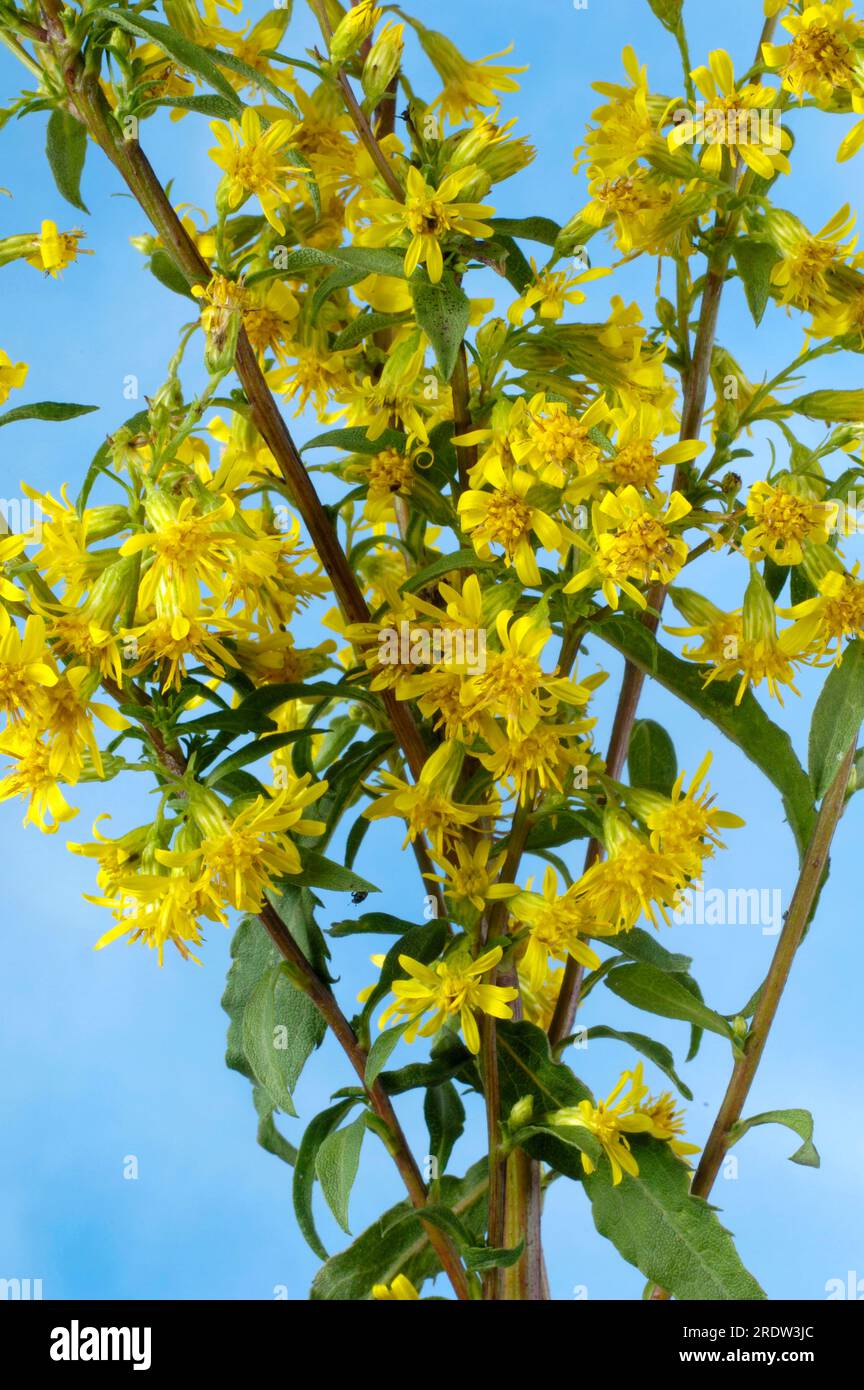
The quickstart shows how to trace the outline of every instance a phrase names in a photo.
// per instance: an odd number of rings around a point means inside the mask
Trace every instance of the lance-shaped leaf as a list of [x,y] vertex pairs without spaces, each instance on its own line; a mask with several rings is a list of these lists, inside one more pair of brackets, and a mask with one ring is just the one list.
[[815,814],[810,780],[796,757],[789,735],[770,720],[750,691],[746,691],[739,705],[735,705],[736,683],[715,681],[705,687],[705,672],[694,664],[681,660],[659,644],[641,623],[623,613],[595,625],[594,631],[640,669],[709,720],[740,748],[780,791],[788,820],[802,854],[808,843]]
[[689,1170],[664,1143],[641,1137],[631,1139],[632,1151],[640,1169],[638,1179],[625,1175],[618,1186],[613,1186],[609,1166],[605,1163],[584,1180],[598,1231],[614,1244],[621,1255],[649,1279],[679,1300],[759,1300],[766,1295],[741,1261],[730,1233],[721,1224],[715,1211],[703,1200],[691,1195]]
[[30,419],[49,422],[60,422],[69,420],[99,410],[98,406],[84,405],[68,403],[44,401],[16,407],[0,415],[0,426]]
[[606,977],[605,984],[614,993],[635,1007],[668,1018],[677,1019],[714,1032],[726,1038],[733,1039],[734,1035],[728,1022],[693,994],[677,976],[647,964],[634,964],[617,967]]
[[864,719],[864,642],[857,638],[846,647],[840,665],[832,668],[816,702],[809,734],[809,767],[816,798],[821,799],[828,790]]
[[748,305],[755,324],[759,325],[770,297],[771,281],[771,271],[780,259],[779,253],[770,244],[757,242],[748,237],[738,237],[733,244],[733,255],[744,289]]
[[348,1205],[352,1188],[357,1174],[363,1138],[366,1131],[366,1115],[364,1112],[348,1125],[328,1135],[321,1144],[316,1155],[315,1168],[324,1195],[336,1221],[346,1233],[350,1234],[348,1223]]
[[435,1161],[436,1167],[431,1176],[436,1179],[443,1174],[455,1144],[464,1131],[465,1121],[465,1109],[458,1093],[450,1080],[439,1085],[429,1087],[424,1098],[424,1115],[429,1133],[429,1156]]
[[631,786],[669,795],[677,778],[677,761],[673,741],[663,726],[651,719],[639,719],[634,724],[628,747],[628,770]]
[[692,1100],[692,1092],[680,1078],[675,1070],[673,1054],[666,1046],[640,1033],[623,1032],[601,1025],[597,1025],[588,1029],[585,1036],[588,1042],[597,1039],[608,1039],[618,1041],[639,1052],[650,1060],[668,1077],[687,1100]]
[[470,313],[469,300],[451,272],[445,272],[439,283],[433,284],[428,279],[412,280],[410,285],[417,322],[428,338],[435,353],[441,375],[445,380],[449,380],[455,367],[459,350],[469,323]]
[[380,1033],[374,1041],[368,1053],[364,1079],[367,1087],[371,1087],[386,1064],[409,1024],[410,1020],[406,1020]]
[[295,1214],[300,1231],[315,1254],[324,1261],[328,1258],[328,1252],[321,1241],[316,1229],[312,1205],[312,1200],[317,1173],[316,1166],[319,1149],[330,1134],[335,1130],[354,1105],[359,1103],[359,1096],[342,1100],[316,1115],[306,1128],[297,1153],[294,1169],[292,1197]]
[[812,1114],[804,1109],[782,1109],[763,1113],[737,1122],[733,1127],[730,1137],[730,1143],[734,1144],[751,1128],[765,1124],[778,1124],[786,1126],[798,1135],[804,1142],[790,1157],[790,1161],[805,1166],[820,1167],[820,1157],[812,1141],[814,1125]]
[[104,19],[109,26],[117,26],[140,38],[148,39],[177,61],[181,69],[191,72],[205,81],[229,103],[237,120],[242,113],[243,105],[233,88],[220,71],[217,62],[233,67],[232,56],[208,51],[186,37],[169,25],[121,10],[96,8],[90,15]]
[[80,183],[87,152],[87,132],[84,125],[64,110],[56,109],[50,115],[46,133],[46,154],[58,191],[71,205],[86,213],[90,212],[81,198]]
[[291,1095],[307,1059],[323,1038],[326,1027],[321,1016],[309,998],[292,983],[284,962],[267,971],[255,986],[244,1008],[242,1023],[242,1043],[247,1062],[255,1078],[277,1106],[291,1115],[296,1115]]
[[[440,1265],[420,1220],[420,1213],[406,1202],[401,1202],[383,1214],[344,1251],[328,1260],[317,1273],[309,1296],[314,1300],[355,1301],[372,1299],[372,1285],[389,1283],[401,1272],[420,1290],[425,1280],[440,1273]],[[475,1245],[481,1245],[485,1228],[488,1181],[485,1159],[472,1167],[462,1179],[445,1175],[441,1180],[438,1208],[450,1211],[472,1235]]]

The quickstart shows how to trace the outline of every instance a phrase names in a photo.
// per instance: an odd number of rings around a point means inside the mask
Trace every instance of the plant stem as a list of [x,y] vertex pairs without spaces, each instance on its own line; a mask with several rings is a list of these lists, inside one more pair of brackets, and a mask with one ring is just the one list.
[[[329,988],[319,979],[274,909],[266,903],[259,917],[282,956],[303,979],[303,988],[339,1043],[364,1086],[367,1056]],[[373,1111],[386,1125],[392,1141],[387,1146],[402,1178],[412,1204],[419,1212],[426,1205],[427,1195],[421,1173],[411,1152],[390,1100],[379,1080],[366,1090]],[[465,1272],[457,1252],[450,1239],[438,1227],[424,1223],[429,1240],[450,1280],[458,1299],[467,1301],[470,1297]]]
[[[691,1186],[692,1195],[703,1198],[708,1197],[727,1151],[734,1140],[734,1128],[740,1119],[766,1044],[796,954],[813,911],[826,871],[831,844],[844,809],[846,792],[857,748],[856,734],[832,783],[822,801],[781,933],[764,983],[743,1052],[736,1060],[728,1086],[705,1146]],[[651,1295],[654,1301],[670,1297],[665,1291],[656,1288]]]

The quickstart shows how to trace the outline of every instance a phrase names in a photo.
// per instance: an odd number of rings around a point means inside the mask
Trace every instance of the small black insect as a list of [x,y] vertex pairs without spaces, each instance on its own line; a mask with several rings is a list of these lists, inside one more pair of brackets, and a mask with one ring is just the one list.
[[362,904],[368,896],[368,892],[364,891],[355,891],[351,893],[351,902],[355,905]]

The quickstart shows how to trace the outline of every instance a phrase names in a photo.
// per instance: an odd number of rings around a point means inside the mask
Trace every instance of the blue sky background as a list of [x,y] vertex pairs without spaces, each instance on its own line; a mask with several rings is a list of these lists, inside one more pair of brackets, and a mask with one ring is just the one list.
[[[0,1032],[0,1277],[42,1278],[45,1297],[273,1298],[276,1285],[303,1299],[317,1262],[294,1228],[288,1168],[256,1146],[250,1087],[223,1065],[225,1019],[220,1004],[230,935],[213,928],[201,969],[172,958],[160,972],[151,953],[117,946],[94,955],[92,945],[109,922],[80,896],[94,887],[89,864],[65,852],[64,839],[86,839],[95,814],[109,808],[115,833],[148,818],[146,778],[75,789],[78,821],[52,839],[22,828],[20,803],[0,805],[5,862]],[[752,1131],[738,1147],[738,1180],[717,1182],[713,1196],[746,1261],[772,1298],[823,1299],[826,1282],[864,1269],[859,1187],[864,1147],[860,1110],[860,893],[856,860],[864,802],[855,800],[837,835],[833,875],[794,973],[747,1108],[811,1107],[821,1170],[789,1164],[795,1137],[774,1126]],[[60,200],[43,158],[45,116],[36,116],[0,132],[0,181],[15,197],[0,197],[0,235],[35,229],[46,216],[69,228],[83,221],[93,252],[56,283],[19,264],[2,271],[0,348],[31,365],[28,384],[9,404],[48,398],[99,404],[100,413],[62,426],[18,424],[0,434],[4,495],[14,499],[21,479],[55,491],[66,478],[75,488],[102,438],[134,409],[123,396],[124,376],[138,375],[143,396],[156,390],[189,309],[150,278],[128,238],[145,230],[144,220],[102,158],[91,149],[82,189],[92,217],[83,219]],[[641,0],[595,0],[579,11],[567,0],[501,0],[468,6],[455,0],[414,0],[412,14],[451,35],[471,58],[515,44],[515,61],[531,65],[507,110],[542,151],[533,167],[500,189],[496,204],[501,215],[545,214],[564,221],[586,202],[585,182],[571,174],[572,151],[596,102],[591,80],[619,80],[621,44],[632,41],[657,90],[680,91],[677,49]],[[786,905],[795,877],[795,852],[774,791],[712,728],[649,685],[642,710],[674,731],[681,766],[692,770],[711,746],[719,802],[748,819],[710,869],[708,887],[779,887]],[[638,1298],[644,1282],[595,1231],[582,1190],[563,1181],[550,1190],[545,1228],[553,1296],[562,1300],[586,1285],[589,1298]],[[691,954],[709,1003],[724,1013],[741,1007],[767,969],[775,938],[740,926],[664,929],[664,945]],[[776,194],[815,230],[860,189],[860,166],[834,163],[845,121],[796,112],[794,172]],[[143,144],[178,200],[210,206],[217,172],[204,156],[213,139],[199,117],[172,124],[160,117],[144,126]],[[787,363],[802,343],[801,324],[770,307],[757,337],[736,284],[725,295],[719,332],[754,379]],[[728,0],[722,8],[690,0],[689,31],[694,65],[723,44],[742,72],[751,62],[763,10],[755,0]],[[383,889],[373,906],[409,917],[421,914],[422,889],[394,826],[377,825],[356,866]],[[730,1071],[728,1047],[710,1036],[684,1074],[694,1092],[687,1137],[703,1141]],[[368,1138],[350,1212],[355,1234],[402,1193],[383,1148]],[[334,1090],[353,1080],[340,1053],[328,1043],[309,1065],[296,1094],[300,1120],[281,1119],[293,1141]],[[684,1059],[688,1029],[635,1013],[601,987],[589,999],[583,1021],[652,1032]],[[604,317],[612,292],[650,307],[656,265],[639,263],[594,286],[582,316]],[[605,1040],[570,1058],[591,1088],[604,1095],[633,1056]],[[370,938],[337,942],[338,992],[345,1008],[370,977]],[[740,601],[746,576],[726,557],[700,566],[702,582],[729,607]],[[809,712],[819,681],[808,676],[781,716],[804,756]],[[860,385],[860,358],[816,364],[807,387]],[[462,1172],[479,1153],[479,1111],[471,1098],[472,1127],[456,1148],[451,1170]],[[282,51],[300,55],[314,40],[311,19],[300,5]],[[0,102],[25,86],[26,74],[0,49]],[[398,1106],[419,1154],[427,1147],[418,1102],[405,1097]],[[605,746],[616,683],[612,678],[597,700],[599,746]],[[331,1251],[346,1241],[322,1208],[319,1228]],[[769,460],[765,442],[756,440],[750,474],[763,477]],[[590,250],[595,264],[610,263],[615,253],[598,237]],[[347,914],[345,901],[329,896],[323,924]],[[434,87],[421,56],[412,63],[421,92]],[[501,291],[490,274],[475,278],[473,294]],[[138,1181],[122,1178],[126,1155],[139,1159]],[[565,856],[576,871],[584,848],[577,843]],[[297,435],[310,438],[315,422],[300,421]],[[251,3],[245,12],[257,19],[267,7]]]

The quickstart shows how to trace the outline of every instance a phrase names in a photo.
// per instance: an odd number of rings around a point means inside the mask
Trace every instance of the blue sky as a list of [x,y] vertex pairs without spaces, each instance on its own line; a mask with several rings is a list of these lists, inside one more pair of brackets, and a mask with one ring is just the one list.
[[[200,969],[172,959],[161,972],[148,952],[120,947],[92,953],[106,920],[80,896],[94,888],[88,862],[67,854],[62,841],[22,827],[18,802],[0,806],[6,854],[0,1072],[0,1277],[42,1278],[45,1297],[272,1298],[277,1285],[303,1299],[317,1263],[294,1228],[288,1169],[256,1146],[250,1087],[223,1064],[225,1021],[220,1004],[230,936],[214,928]],[[739,1177],[717,1183],[713,1196],[746,1261],[772,1298],[820,1299],[827,1281],[864,1269],[859,1176],[864,1150],[860,1113],[859,1015],[860,910],[855,860],[864,802],[855,800],[837,835],[833,874],[790,983],[748,1106],[748,1113],[800,1105],[813,1110],[822,1165],[818,1172],[786,1162],[795,1139],[776,1126],[754,1130],[738,1147]],[[83,220],[93,254],[53,283],[20,264],[3,270],[1,348],[31,365],[28,385],[13,402],[49,398],[99,404],[99,413],[60,427],[22,423],[0,434],[4,494],[15,498],[21,478],[45,489],[78,482],[100,441],[134,409],[123,396],[124,377],[135,374],[145,395],[157,389],[188,307],[150,279],[128,238],[145,230],[143,218],[103,160],[91,149],[82,190],[93,217],[81,219],[55,192],[43,155],[45,116],[35,116],[0,132],[0,181],[15,197],[0,197],[0,235],[37,228],[44,216],[71,227]],[[472,6],[450,0],[416,0],[411,13],[451,35],[472,58],[515,44],[515,61],[531,65],[507,110],[542,151],[535,165],[499,191],[500,215],[545,214],[564,221],[586,201],[584,182],[571,174],[573,148],[594,105],[591,80],[619,80],[622,42],[632,41],[658,90],[679,90],[677,50],[642,0],[595,0],[579,11],[567,0],[501,1]],[[778,887],[787,904],[795,873],[794,849],[773,789],[704,722],[649,686],[641,712],[669,724],[682,766],[693,770],[709,746],[716,752],[712,779],[720,802],[748,819],[711,868],[710,887]],[[562,1181],[551,1190],[545,1224],[553,1297],[566,1300],[583,1284],[590,1298],[638,1298],[644,1281],[597,1235],[581,1190]],[[724,1013],[742,1006],[766,970],[775,938],[741,927],[674,927],[662,936],[668,948],[688,952],[710,1003]],[[860,187],[860,168],[833,162],[844,122],[797,112],[795,167],[779,196],[815,230]],[[206,121],[191,117],[176,125],[160,118],[145,125],[143,142],[160,174],[174,179],[174,199],[208,206],[216,181]],[[800,325],[771,308],[757,337],[736,285],[725,298],[719,331],[753,378],[786,364],[801,344]],[[691,0],[690,39],[694,64],[723,44],[742,72],[752,59],[763,7],[754,0],[728,0],[722,9]],[[382,888],[374,906],[409,917],[421,911],[422,890],[394,827],[377,825],[357,865]],[[117,831],[146,819],[150,805],[145,777],[75,791],[80,814],[68,838],[85,839],[96,813],[109,808]],[[710,1037],[684,1073],[694,1093],[687,1129],[697,1143],[704,1138],[730,1070],[727,1046]],[[353,1232],[402,1195],[384,1151],[369,1138],[351,1208]],[[340,1053],[328,1043],[308,1067],[295,1097],[301,1120],[281,1120],[290,1139],[350,1076]],[[600,987],[586,1006],[584,1022],[651,1031],[684,1059],[687,1028],[636,1014]],[[585,315],[602,317],[615,291],[650,308],[655,266],[638,264],[593,287]],[[632,1058],[618,1043],[599,1042],[571,1059],[593,1090],[604,1094]],[[337,943],[338,991],[345,1007],[370,976],[368,938]],[[724,559],[701,571],[713,594],[731,605],[739,601],[746,577]],[[803,754],[817,679],[780,716]],[[816,365],[807,386],[857,386],[857,360]],[[455,1151],[452,1171],[464,1170],[479,1152],[479,1115],[472,1100],[472,1126]],[[314,41],[311,21],[301,6],[282,50],[299,55]],[[24,72],[0,50],[0,99],[5,104],[24,84]],[[399,1104],[418,1153],[426,1150],[418,1104]],[[604,745],[614,696],[614,678],[597,700]],[[331,1250],[345,1241],[322,1209],[319,1229]],[[768,460],[765,442],[755,440],[752,476],[764,476]],[[330,897],[321,921],[346,915],[346,903]],[[433,90],[421,58],[414,63],[420,91]],[[598,238],[591,247],[595,265],[614,258]],[[123,1180],[128,1155],[138,1158],[139,1179]],[[316,423],[300,420],[297,434],[310,438]],[[496,292],[490,273],[473,292]],[[578,844],[566,853],[574,870],[582,857]]]

